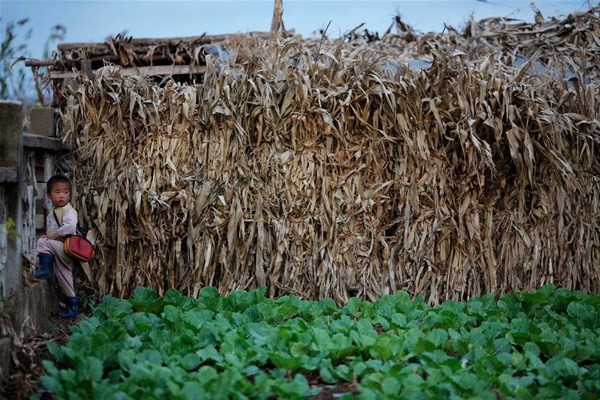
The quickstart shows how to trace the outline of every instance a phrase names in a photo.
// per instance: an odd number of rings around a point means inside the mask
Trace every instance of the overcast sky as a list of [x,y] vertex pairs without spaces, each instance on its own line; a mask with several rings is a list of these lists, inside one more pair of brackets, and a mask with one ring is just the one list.
[[[0,0],[0,19],[2,24],[29,17],[29,27],[34,29],[29,43],[30,57],[42,58],[44,44],[53,25],[60,24],[66,27],[65,42],[102,42],[108,37],[124,32],[136,38],[153,38],[187,36],[269,30],[273,11],[273,0],[232,1],[176,0],[125,0],[121,1],[93,0],[64,1],[60,0]],[[364,28],[382,33],[389,27],[395,15],[401,15],[403,21],[419,32],[441,31],[445,24],[458,28],[462,27],[472,13],[476,19],[494,16],[511,17],[529,22],[533,21],[532,1],[500,0],[477,0],[461,1],[445,0],[347,1],[283,0],[284,10],[283,21],[286,28],[308,37],[329,24],[330,35],[336,37],[364,22]],[[591,5],[598,5],[599,1],[567,0],[557,1],[543,0],[534,2],[546,17],[565,16],[571,12],[588,10]]]

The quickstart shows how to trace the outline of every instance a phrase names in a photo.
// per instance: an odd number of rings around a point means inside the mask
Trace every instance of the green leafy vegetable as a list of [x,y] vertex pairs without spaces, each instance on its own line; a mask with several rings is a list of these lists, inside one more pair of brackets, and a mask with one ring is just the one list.
[[436,307],[428,307],[420,297],[412,300],[406,292],[399,292],[370,303],[354,297],[341,309],[331,299],[304,301],[292,295],[270,300],[263,289],[248,292],[236,291],[224,297],[214,288],[203,288],[198,300],[170,289],[162,298],[148,288],[136,288],[132,299],[124,300],[108,296],[95,308],[92,316],[73,327],[69,342],[63,347],[50,342],[47,347],[56,360],[43,362],[46,374],[40,382],[58,398],[171,399],[256,398],[302,399],[317,395],[322,389],[344,383],[356,389],[339,395],[343,399],[515,398],[597,398],[600,393],[600,296],[558,289],[548,284],[535,292],[504,295],[498,299],[490,294],[467,302],[448,301]]

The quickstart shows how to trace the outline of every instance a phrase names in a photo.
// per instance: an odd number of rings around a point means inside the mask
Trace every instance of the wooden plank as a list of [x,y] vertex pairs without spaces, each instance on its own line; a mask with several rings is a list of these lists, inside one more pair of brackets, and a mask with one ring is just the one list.
[[[206,72],[207,68],[205,65],[194,66],[186,65],[168,65],[164,66],[149,66],[126,68],[119,69],[120,76],[128,76],[139,75],[143,76],[164,75],[171,75],[202,74]],[[78,77],[80,73],[71,71],[50,71],[50,79],[65,79]]]
[[52,66],[56,64],[56,60],[44,60],[30,59],[25,61],[25,66],[41,67]]
[[[185,42],[199,44],[206,44],[224,41],[229,38],[242,37],[261,37],[266,39],[270,36],[268,32],[259,32],[253,31],[253,32],[233,34],[207,35],[182,37],[162,38],[132,38],[129,40],[124,40],[132,46],[154,46],[161,43],[172,43]],[[57,46],[59,51],[63,52],[67,51],[84,49],[87,50],[110,50],[109,46],[105,43],[100,43],[96,42],[88,43],[64,43]]]

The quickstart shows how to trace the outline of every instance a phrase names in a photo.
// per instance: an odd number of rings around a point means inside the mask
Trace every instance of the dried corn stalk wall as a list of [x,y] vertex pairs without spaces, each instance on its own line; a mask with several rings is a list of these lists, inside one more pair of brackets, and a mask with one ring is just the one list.
[[292,38],[274,53],[255,50],[243,65],[215,67],[211,63],[202,88],[169,82],[161,87],[138,77],[121,78],[112,68],[102,69],[92,81],[82,79],[78,88],[70,92],[62,120],[76,150],[75,193],[80,216],[99,246],[99,255],[88,272],[101,293],[128,296],[136,285],[148,285],[161,292],[173,286],[194,295],[205,285],[216,285],[224,292],[267,285],[272,296],[293,292],[309,299],[330,296],[341,302],[356,294],[371,299],[401,289],[426,296],[429,302],[530,288],[549,282],[579,290],[600,291],[600,194],[598,146],[600,133],[597,81],[570,89],[559,76],[533,74],[529,63],[518,69],[501,64],[493,56],[471,63],[462,53],[436,52],[432,68],[423,72],[385,70],[390,60],[376,51],[324,41],[317,54]]

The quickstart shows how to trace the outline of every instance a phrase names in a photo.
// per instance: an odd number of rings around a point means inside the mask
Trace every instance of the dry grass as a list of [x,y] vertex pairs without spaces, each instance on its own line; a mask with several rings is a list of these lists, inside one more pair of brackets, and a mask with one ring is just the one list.
[[[207,59],[209,69],[201,86],[165,81],[160,85],[140,77],[120,77],[114,67],[103,68],[92,81],[81,77],[77,89],[66,89],[62,119],[67,139],[73,141],[76,159],[74,171],[77,205],[82,221],[99,246],[98,257],[86,271],[101,293],[128,296],[136,285],[147,285],[162,293],[171,286],[196,296],[202,286],[215,285],[223,292],[266,285],[271,296],[293,292],[305,298],[331,297],[341,303],[355,295],[370,299],[401,289],[425,296],[430,303],[494,293],[532,289],[549,282],[577,290],[600,292],[600,164],[597,151],[600,139],[598,68],[600,59],[597,9],[574,17],[570,34],[561,21],[498,28],[499,20],[472,22],[463,34],[390,36],[379,42],[283,39],[274,50],[258,41],[229,43],[237,61],[223,66]],[[431,59],[431,69],[412,71],[401,62],[415,56]],[[518,68],[512,65],[520,53],[529,60]],[[570,86],[563,76],[569,70],[576,77]]]

